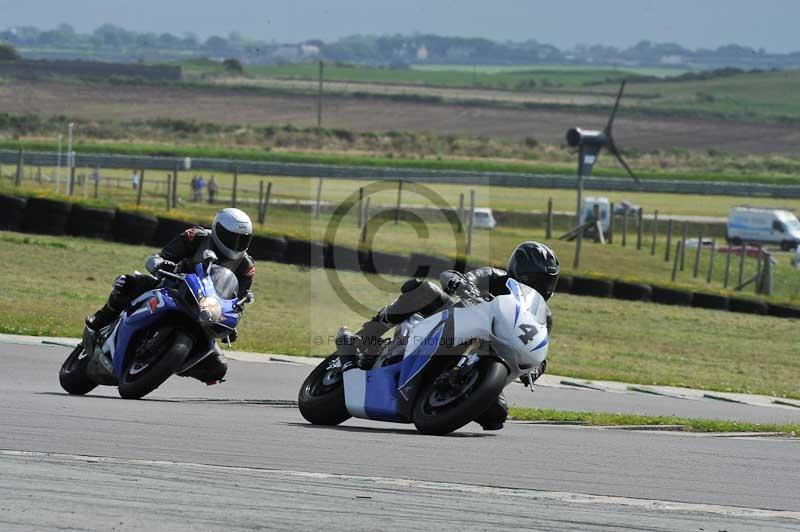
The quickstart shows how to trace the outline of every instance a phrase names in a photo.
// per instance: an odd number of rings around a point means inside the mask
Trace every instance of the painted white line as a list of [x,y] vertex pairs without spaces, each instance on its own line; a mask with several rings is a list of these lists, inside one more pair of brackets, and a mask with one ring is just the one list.
[[373,484],[391,487],[441,491],[486,496],[513,497],[531,500],[554,501],[575,504],[623,506],[670,513],[693,513],[712,514],[730,517],[741,517],[763,519],[784,519],[800,521],[800,512],[683,502],[613,496],[608,496],[569,492],[546,491],[443,482],[436,482],[408,479],[338,474],[233,466],[227,466],[186,462],[128,459],[123,458],[12,450],[0,450],[0,456],[126,465],[190,468],[223,471],[240,471],[274,477],[286,477],[313,480],[334,480]]

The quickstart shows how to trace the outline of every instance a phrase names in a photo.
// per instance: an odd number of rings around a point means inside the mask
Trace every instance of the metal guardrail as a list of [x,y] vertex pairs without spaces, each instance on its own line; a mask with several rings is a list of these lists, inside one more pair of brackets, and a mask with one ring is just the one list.
[[[238,166],[240,173],[258,175],[365,180],[400,180],[434,183],[532,188],[567,189],[576,189],[576,181],[574,176],[441,170],[330,165],[233,160],[204,158],[192,158],[192,169],[210,171],[230,172]],[[584,182],[584,189],[603,191],[650,192],[702,195],[724,195],[750,197],[800,198],[800,185],[780,185],[724,182],[670,180],[655,179],[643,181],[638,184],[627,178],[591,177]],[[98,165],[102,168],[154,169],[167,171],[182,168],[184,157],[142,156],[77,153],[75,158],[77,167]],[[57,166],[57,154],[53,152],[24,152],[24,164],[35,166]],[[0,164],[17,164],[18,152],[10,150],[0,150]]]

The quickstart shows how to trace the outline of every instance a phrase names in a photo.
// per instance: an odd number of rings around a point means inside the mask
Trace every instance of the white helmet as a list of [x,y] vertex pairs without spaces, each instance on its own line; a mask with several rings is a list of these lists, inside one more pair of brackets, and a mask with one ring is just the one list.
[[212,240],[215,248],[226,257],[233,260],[241,258],[249,246],[252,236],[252,223],[248,215],[244,212],[235,208],[225,208],[216,214],[212,223]]

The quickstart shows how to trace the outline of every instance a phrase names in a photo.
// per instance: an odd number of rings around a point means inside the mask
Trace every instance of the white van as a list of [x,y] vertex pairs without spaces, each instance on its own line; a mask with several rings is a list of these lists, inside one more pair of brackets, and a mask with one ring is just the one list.
[[743,243],[770,244],[779,244],[781,249],[788,250],[797,247],[800,242],[800,222],[792,212],[784,209],[776,209],[745,206],[733,207],[729,214],[727,226],[727,240],[734,245],[739,245]]
[[581,211],[580,220],[581,225],[593,220],[594,220],[594,206],[599,205],[599,213],[600,221],[603,233],[607,235],[610,227],[610,203],[607,197],[588,197],[584,199]]
[[487,229],[491,230],[495,228],[497,224],[492,211],[490,208],[475,208],[473,214],[473,228],[482,229]]

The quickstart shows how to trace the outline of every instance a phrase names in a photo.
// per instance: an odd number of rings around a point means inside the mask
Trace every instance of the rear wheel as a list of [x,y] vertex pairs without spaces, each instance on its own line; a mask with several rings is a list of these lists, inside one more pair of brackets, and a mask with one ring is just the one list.
[[157,388],[172,375],[177,372],[192,349],[193,345],[192,338],[182,331],[169,328],[159,329],[141,344],[124,369],[118,387],[120,396],[127,399],[138,399],[148,394]]
[[300,389],[298,399],[300,412],[304,418],[312,424],[323,425],[338,425],[351,417],[346,407],[343,381],[341,369],[337,355],[331,355],[321,362],[304,381]]
[[443,374],[429,381],[420,392],[413,410],[412,419],[417,429],[423,434],[442,435],[455,431],[473,420],[488,409],[502,391],[508,374],[506,367],[494,358],[482,357],[472,370],[456,379],[443,379]]
[[77,395],[83,395],[93,390],[98,385],[89,378],[86,371],[90,358],[87,353],[82,344],[79,344],[70,354],[64,362],[59,372],[59,378],[62,388],[70,394]]

